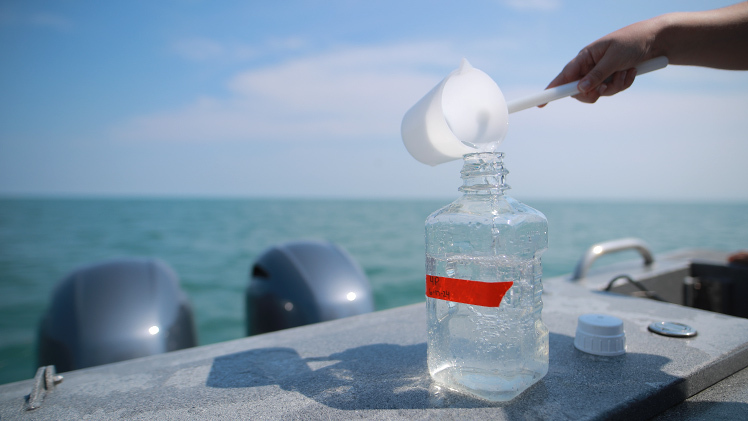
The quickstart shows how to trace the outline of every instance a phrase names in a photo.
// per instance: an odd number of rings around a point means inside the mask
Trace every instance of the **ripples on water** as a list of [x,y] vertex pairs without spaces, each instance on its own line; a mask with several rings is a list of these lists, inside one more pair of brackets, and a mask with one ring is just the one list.
[[[331,200],[49,199],[0,199],[0,384],[33,377],[35,366],[34,344],[36,327],[56,282],[78,266],[121,256],[152,256],[164,260],[175,269],[192,304],[201,345],[239,338],[244,335],[244,293],[251,264],[268,247],[288,241],[302,239],[326,239],[346,249],[365,270],[374,290],[376,309],[383,309],[424,301],[424,259],[423,226],[427,215],[450,201]],[[643,238],[656,253],[692,246],[730,251],[748,248],[748,204],[649,204],[526,202],[549,217],[549,249],[543,257],[545,278],[570,273],[582,253],[593,243],[628,236]],[[625,253],[618,257],[603,257],[598,264],[637,256]]]

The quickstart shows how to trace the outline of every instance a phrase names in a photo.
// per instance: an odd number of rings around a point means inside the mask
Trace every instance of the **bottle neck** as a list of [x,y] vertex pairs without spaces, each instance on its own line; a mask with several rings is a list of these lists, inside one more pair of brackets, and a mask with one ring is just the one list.
[[462,192],[466,195],[502,195],[504,191],[510,189],[509,185],[505,183],[506,175],[510,172],[504,167],[503,160],[504,154],[501,152],[483,152],[465,155],[463,167],[461,171],[461,177],[463,180],[463,184],[458,190]]

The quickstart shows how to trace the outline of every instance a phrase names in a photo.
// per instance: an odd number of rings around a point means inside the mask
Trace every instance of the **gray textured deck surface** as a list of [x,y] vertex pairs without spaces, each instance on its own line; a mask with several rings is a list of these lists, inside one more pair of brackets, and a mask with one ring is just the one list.
[[[649,419],[748,366],[748,320],[648,300],[592,291],[558,278],[545,281],[543,318],[550,330],[550,370],[546,377],[515,400],[504,404],[495,404],[434,388],[426,368],[426,327],[425,306],[420,304],[140,359],[66,373],[64,382],[47,394],[40,409],[24,411],[24,397],[32,388],[31,380],[0,386],[0,419],[180,419],[542,419]],[[623,319],[627,340],[627,354],[619,357],[599,357],[582,353],[573,347],[577,316],[590,312],[606,313]],[[695,411],[732,415],[746,413],[745,381],[748,376],[744,371],[661,415],[661,419],[678,419]],[[651,322],[666,320],[682,322],[697,328],[699,335],[691,339],[676,339],[655,335],[646,329]],[[730,379],[741,383],[741,392],[731,395]],[[718,401],[721,406],[703,404]]]
[[744,369],[739,372],[725,379],[713,386],[703,391],[674,407],[655,417],[654,421],[706,420],[743,420],[748,419],[748,369]]

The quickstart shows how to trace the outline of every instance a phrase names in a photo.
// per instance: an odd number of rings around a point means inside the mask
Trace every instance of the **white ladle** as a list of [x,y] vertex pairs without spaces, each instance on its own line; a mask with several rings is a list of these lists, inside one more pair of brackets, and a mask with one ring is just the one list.
[[[404,144],[413,157],[419,161],[432,166],[460,158],[466,154],[484,151],[494,151],[505,137],[508,129],[508,114],[547,103],[562,98],[578,94],[577,81],[553,88],[516,100],[506,103],[499,87],[488,75],[470,65],[464,58],[459,68],[451,73],[405,113],[401,127],[401,133]],[[659,57],[642,63],[636,67],[638,76],[667,66],[668,61],[666,57]]]
[[[508,112],[512,113],[529,108],[538,106],[562,98],[579,94],[580,92],[577,87],[579,81],[575,81],[566,84],[545,90],[541,92],[508,102],[507,104]],[[661,56],[641,63],[635,67],[638,76],[666,67],[668,63],[667,57]]]

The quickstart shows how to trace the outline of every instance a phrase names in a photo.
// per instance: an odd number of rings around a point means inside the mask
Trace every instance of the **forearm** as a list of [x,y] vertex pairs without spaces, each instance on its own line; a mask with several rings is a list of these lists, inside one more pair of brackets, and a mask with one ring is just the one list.
[[735,70],[748,70],[748,1],[724,8],[701,12],[682,12],[666,14],[654,19],[658,27],[649,56],[653,57],[663,55],[667,56],[671,64],[692,65]]

